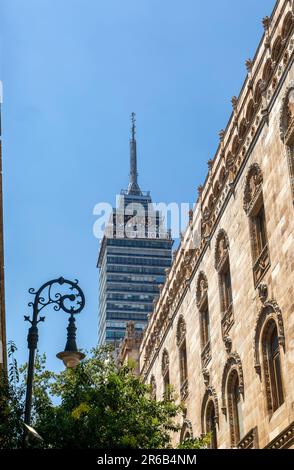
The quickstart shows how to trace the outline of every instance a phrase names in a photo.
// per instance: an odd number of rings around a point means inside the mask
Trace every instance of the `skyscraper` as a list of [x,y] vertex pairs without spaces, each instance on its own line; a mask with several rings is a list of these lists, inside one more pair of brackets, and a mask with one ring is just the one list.
[[99,309],[99,321],[98,344],[113,343],[116,347],[125,334],[127,321],[135,321],[137,330],[142,330],[147,322],[147,315],[152,312],[154,299],[159,296],[159,286],[164,283],[166,271],[171,265],[172,257],[172,240],[169,232],[165,230],[163,217],[159,211],[154,210],[150,192],[142,192],[138,184],[137,163],[137,154],[135,132],[135,116],[133,112],[132,117],[132,129],[130,143],[130,173],[128,189],[121,191],[118,205],[113,210],[110,222],[104,234],[101,244],[98,261],[100,274]]

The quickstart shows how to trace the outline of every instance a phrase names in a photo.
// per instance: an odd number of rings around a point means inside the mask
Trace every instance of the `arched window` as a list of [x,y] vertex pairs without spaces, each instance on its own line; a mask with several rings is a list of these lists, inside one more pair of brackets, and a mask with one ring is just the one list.
[[207,406],[206,413],[206,433],[211,435],[210,436],[210,448],[213,449],[217,449],[217,420],[215,407],[214,402],[213,400],[210,400]]
[[193,434],[192,425],[190,421],[186,419],[185,419],[181,429],[180,438],[180,443],[182,443],[186,440],[193,439]]
[[289,12],[285,17],[282,29],[282,36],[283,40],[286,40],[289,36],[293,26],[293,16],[292,12]]
[[201,350],[202,367],[206,368],[211,359],[211,354],[210,331],[210,322],[208,302],[208,283],[205,274],[201,272],[198,277],[197,284],[196,299],[199,312],[200,326]]
[[180,389],[181,399],[184,400],[188,397],[188,369],[187,360],[186,337],[186,326],[185,321],[182,315],[181,315],[178,322],[177,329],[177,342],[179,353],[179,357],[180,379]]
[[292,199],[294,202],[294,81],[291,81],[287,89],[283,98],[282,103],[280,115],[280,136],[285,146],[286,146],[288,167],[290,179],[290,183]]
[[219,181],[220,185],[220,188],[223,188],[224,185],[227,177],[225,166],[223,165],[221,170],[220,173]]
[[210,340],[210,325],[209,316],[208,305],[206,305],[206,308],[201,311],[200,310],[201,330],[201,336],[202,346],[203,344],[202,350],[209,346]]
[[227,336],[234,322],[233,305],[233,300],[231,278],[230,264],[229,255],[229,243],[227,235],[224,230],[220,230],[217,237],[215,251],[215,267],[218,272],[219,276],[219,283],[220,299],[222,315],[222,327],[223,339]]
[[281,36],[278,36],[274,43],[272,50],[272,59],[275,64],[276,64],[280,57],[283,49],[282,40]]
[[246,119],[248,124],[250,124],[252,123],[255,111],[254,101],[251,99],[248,105],[246,113]]
[[258,164],[253,164],[250,168],[246,180],[244,198],[244,209],[249,219],[249,226],[251,245],[253,264],[253,274],[255,287],[259,284],[270,265],[265,213],[262,188],[263,182],[262,172]]
[[267,341],[267,351],[269,371],[270,377],[270,381],[272,400],[273,412],[277,410],[284,402],[284,398],[282,376],[281,366],[280,351],[279,341],[278,336],[276,324],[272,322]]
[[241,142],[245,142],[244,141],[247,131],[247,122],[245,118],[244,118],[241,123],[240,125],[239,134],[239,138]]
[[262,99],[262,95],[261,90],[262,80],[260,79],[257,83],[255,88],[254,95],[254,101],[257,106],[261,103]]
[[211,437],[210,448],[217,448],[217,429],[219,421],[219,408],[217,395],[215,389],[211,386],[207,386],[205,394],[202,402],[201,411],[201,415],[202,433],[206,435],[210,433]]
[[213,187],[213,192],[214,200],[217,201],[220,195],[221,185],[219,181],[216,181],[216,182]]
[[235,352],[230,354],[225,366],[222,379],[222,411],[228,418],[230,427],[231,445],[233,447],[237,447],[240,440],[244,437],[243,426],[243,420],[242,407],[244,395],[244,387],[243,370],[241,360],[238,354]]
[[170,383],[169,364],[169,355],[166,349],[163,351],[162,360],[162,367],[163,387],[163,397],[168,400],[170,397]]
[[238,135],[236,135],[233,140],[232,147],[232,153],[235,158],[236,156],[237,155],[240,148],[240,139]]
[[239,379],[237,371],[234,369],[231,373],[228,380],[228,386],[227,391],[228,399],[229,417],[231,428],[231,446],[235,448],[243,436],[243,426],[242,403],[242,396],[241,398]]
[[272,64],[272,60],[270,57],[266,62],[263,71],[263,80],[267,85],[271,77],[273,72]]
[[156,399],[156,395],[157,391],[156,380],[153,374],[151,377],[150,383],[151,391],[151,396],[155,401]]
[[283,318],[280,308],[275,300],[267,300],[268,291],[267,286],[262,284],[259,288],[260,292],[260,296],[263,304],[258,316],[255,328],[254,350],[255,360],[255,371],[259,374],[264,382],[264,388],[266,395],[268,410],[270,415],[276,411],[284,402],[284,391],[281,354],[285,347],[285,336]]
[[214,198],[213,194],[211,194],[208,201],[208,208],[211,212],[213,210],[214,206]]

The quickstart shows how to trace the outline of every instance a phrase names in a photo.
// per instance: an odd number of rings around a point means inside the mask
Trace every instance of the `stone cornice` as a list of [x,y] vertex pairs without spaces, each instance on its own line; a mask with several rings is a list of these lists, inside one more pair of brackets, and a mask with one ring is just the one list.
[[[293,25],[294,0],[278,0],[268,24],[266,33],[263,37],[253,61],[247,64],[249,71],[239,97],[232,100],[233,106],[233,113],[225,131],[221,131],[220,135],[221,141],[215,157],[209,164],[209,173],[204,184],[199,191],[198,206],[201,211],[201,238],[198,248],[194,247],[192,242],[193,228],[193,217],[190,217],[189,225],[176,253],[172,267],[167,272],[167,278],[149,321],[145,331],[141,347],[141,352],[144,356],[143,375],[147,371],[176,312],[185,292],[206,249],[214,232],[220,216],[228,199],[232,193],[242,171],[246,160],[259,134],[262,127],[267,120],[270,110],[279,90],[285,74],[293,57],[294,46]],[[282,43],[282,48],[273,62],[272,49],[280,35]],[[285,37],[285,22],[290,19],[290,29]]]

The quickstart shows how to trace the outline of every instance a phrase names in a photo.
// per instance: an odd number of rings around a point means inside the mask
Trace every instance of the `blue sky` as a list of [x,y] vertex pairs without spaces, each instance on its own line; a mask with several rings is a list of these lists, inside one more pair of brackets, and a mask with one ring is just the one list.
[[[28,287],[38,288],[43,282],[61,275],[71,279],[78,278],[86,296],[86,306],[78,321],[78,347],[89,348],[97,343],[98,271],[96,267],[99,244],[92,234],[94,205],[102,201],[114,203],[116,193],[128,183],[130,112],[136,111],[139,170],[139,182],[142,189],[152,191],[153,200],[160,202],[195,202],[198,186],[205,179],[208,160],[214,156],[218,143],[218,131],[225,127],[231,112],[230,97],[238,95],[246,73],[245,60],[253,56],[263,31],[261,19],[271,13],[275,0],[215,0],[210,1],[196,0],[1,0],[1,75],[4,91],[2,111],[6,287],[7,337],[17,342],[19,362],[27,359],[26,339],[27,328],[22,315],[30,313]],[[66,314],[48,309],[45,324],[41,324],[39,348],[47,353],[48,366],[55,370],[63,368],[55,356],[65,345]]]

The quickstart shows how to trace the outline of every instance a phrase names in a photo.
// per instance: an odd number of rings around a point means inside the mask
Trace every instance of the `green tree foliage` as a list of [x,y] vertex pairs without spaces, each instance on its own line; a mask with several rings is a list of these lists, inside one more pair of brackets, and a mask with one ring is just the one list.
[[[46,370],[46,360],[44,356],[37,356],[34,380],[34,395],[32,413],[32,425],[43,438],[42,442],[30,439],[31,447],[54,448],[74,448],[78,449],[95,448],[128,448],[147,449],[166,448],[171,446],[171,434],[178,431],[182,407],[176,403],[172,394],[168,400],[156,401],[152,398],[150,386],[143,383],[141,379],[134,374],[131,365],[118,368],[108,347],[92,350],[90,356],[75,369],[67,369],[57,374]],[[13,356],[15,349],[10,354],[9,384],[4,381],[2,386],[0,424],[0,448],[20,448],[21,442],[26,374],[26,366],[21,367],[19,375]]]
[[191,438],[187,439],[182,443],[179,444],[178,449],[208,449],[210,444],[211,438],[209,434],[207,435],[202,437],[196,438]]
[[0,448],[4,449],[11,448],[17,448],[21,446],[21,442],[23,431],[22,419],[23,419],[23,405],[25,391],[24,389],[24,385],[19,383],[20,379],[17,364],[14,355],[16,348],[15,344],[12,342],[8,342],[8,356],[10,365],[8,373],[0,369]]

